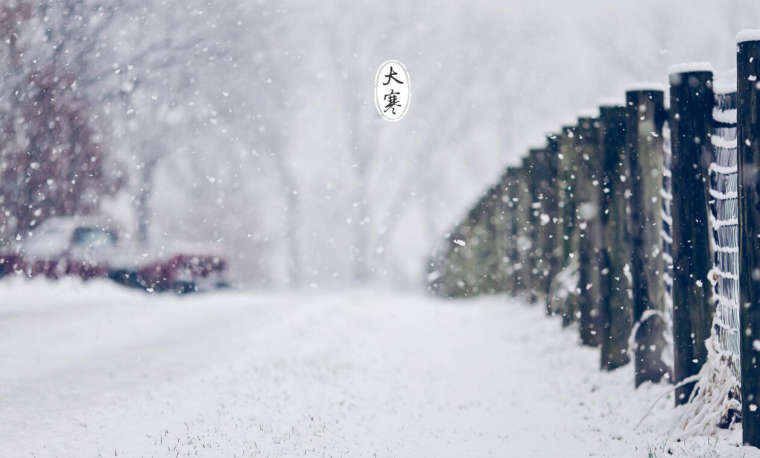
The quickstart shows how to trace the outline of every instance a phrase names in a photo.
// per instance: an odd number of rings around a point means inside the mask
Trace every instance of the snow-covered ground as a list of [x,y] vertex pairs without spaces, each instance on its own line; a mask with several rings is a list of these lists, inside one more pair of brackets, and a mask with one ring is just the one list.
[[672,397],[663,398],[637,429],[637,425],[655,399],[670,388],[654,384],[634,391],[631,367],[609,374],[598,371],[598,351],[577,346],[575,331],[561,331],[558,321],[545,318],[539,308],[501,297],[451,302],[427,297],[368,291],[266,295],[235,291],[183,297],[146,295],[102,282],[5,281],[0,282],[0,456],[333,456],[548,456],[760,456],[756,449],[738,447],[739,431],[678,442],[668,439],[679,412],[671,407]]

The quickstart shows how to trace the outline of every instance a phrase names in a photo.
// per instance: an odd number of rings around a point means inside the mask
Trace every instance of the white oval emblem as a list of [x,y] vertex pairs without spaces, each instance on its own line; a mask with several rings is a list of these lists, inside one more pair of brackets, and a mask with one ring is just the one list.
[[411,83],[408,71],[402,63],[396,60],[389,60],[380,65],[375,78],[375,101],[378,112],[386,121],[398,121],[403,118],[408,110],[411,97]]

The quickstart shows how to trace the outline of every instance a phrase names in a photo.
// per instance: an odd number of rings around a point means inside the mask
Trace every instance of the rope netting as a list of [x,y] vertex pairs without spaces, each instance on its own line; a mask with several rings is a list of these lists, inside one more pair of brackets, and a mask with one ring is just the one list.
[[716,93],[715,107],[713,112],[714,130],[711,138],[713,158],[710,167],[710,214],[714,259],[713,268],[710,275],[714,293],[716,310],[713,323],[713,333],[717,341],[719,350],[728,354],[733,363],[732,369],[737,377],[739,372],[740,337],[739,332],[739,297],[738,210],[737,179],[737,153],[736,92]]

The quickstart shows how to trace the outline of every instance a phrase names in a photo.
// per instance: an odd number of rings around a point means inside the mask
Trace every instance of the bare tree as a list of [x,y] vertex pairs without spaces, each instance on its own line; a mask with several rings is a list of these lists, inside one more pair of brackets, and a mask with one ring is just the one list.
[[0,107],[1,132],[3,137],[0,141],[0,207],[4,219],[0,227],[0,243],[5,244],[11,240],[23,238],[45,219],[55,216],[66,216],[90,212],[97,208],[100,197],[114,193],[123,182],[121,172],[114,162],[108,162],[108,152],[94,122],[95,118],[91,100],[79,90],[77,74],[55,59],[55,48],[40,50],[36,45],[42,31],[47,30],[42,10],[33,8],[31,3],[20,2],[0,8],[0,31],[7,46],[5,56],[11,64],[10,71],[0,81],[0,87],[12,95],[7,106]]

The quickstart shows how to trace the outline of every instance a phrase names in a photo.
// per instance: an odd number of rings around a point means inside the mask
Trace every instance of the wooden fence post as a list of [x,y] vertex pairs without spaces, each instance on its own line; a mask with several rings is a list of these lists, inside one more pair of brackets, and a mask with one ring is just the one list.
[[536,298],[545,300],[548,288],[546,286],[549,279],[549,261],[548,257],[551,251],[550,241],[548,234],[551,226],[548,225],[549,195],[550,166],[547,162],[548,158],[545,148],[530,148],[531,175],[532,213],[531,212],[533,247],[532,251],[533,261],[533,293]]
[[457,286],[459,291],[458,296],[465,297],[476,295],[478,293],[477,274],[473,271],[473,267],[479,263],[476,257],[476,252],[479,241],[477,238],[476,227],[481,217],[482,209],[482,199],[479,199],[476,203],[469,211],[465,220],[460,226],[458,241],[463,244],[455,248],[455,252],[459,255],[458,264],[460,269],[460,273]]
[[464,238],[462,232],[464,222],[460,222],[450,232],[447,239],[447,248],[443,256],[442,265],[443,273],[440,282],[440,287],[447,297],[455,297],[460,296],[460,286],[462,273],[462,266],[459,260],[461,258],[460,247],[458,242]]
[[580,317],[579,328],[581,343],[585,345],[596,346],[600,343],[599,309],[600,295],[600,262],[599,251],[602,245],[599,194],[598,190],[601,185],[601,166],[598,138],[598,120],[592,117],[579,117],[576,136],[580,150],[576,192],[577,218],[579,233],[579,280],[578,284]]
[[547,315],[552,315],[551,300],[551,282],[557,275],[561,267],[560,262],[561,251],[559,249],[561,239],[557,235],[557,228],[559,220],[558,156],[559,150],[559,134],[549,134],[546,141],[544,166],[546,169],[543,190],[544,197],[543,202],[543,208],[542,225],[544,225],[544,252],[546,275],[543,287],[546,297],[545,303]]
[[496,194],[498,193],[498,185],[493,185],[485,191],[478,203],[480,210],[477,221],[473,228],[473,232],[476,244],[473,248],[473,261],[471,269],[474,276],[474,284],[478,294],[494,294],[498,289],[498,279],[499,263],[495,247],[495,242],[497,234],[497,227],[496,220],[498,209]]
[[510,288],[510,281],[511,273],[509,268],[511,264],[509,257],[510,234],[509,234],[512,216],[511,208],[509,206],[509,188],[510,184],[509,169],[505,169],[497,184],[496,201],[494,204],[496,208],[496,214],[495,221],[497,229],[493,242],[495,255],[497,260],[498,280],[498,288],[499,292],[509,292]]
[[632,324],[632,299],[629,294],[631,286],[627,278],[626,268],[631,260],[631,242],[627,224],[627,211],[628,202],[626,194],[629,181],[628,162],[625,154],[626,122],[624,106],[606,105],[600,106],[600,129],[599,133],[602,159],[602,178],[600,187],[601,217],[603,239],[601,255],[600,307],[601,337],[601,369],[612,370],[629,363],[628,345]]
[[535,166],[537,153],[536,148],[530,148],[526,159],[526,170],[527,176],[525,181],[527,189],[526,204],[528,208],[528,228],[524,233],[530,244],[528,256],[529,264],[529,275],[530,279],[529,298],[529,303],[535,303],[538,298],[537,294],[540,282],[539,274],[540,254],[540,237],[538,233],[541,230],[537,223],[538,218],[538,214],[536,206],[541,204],[537,198],[538,180]]
[[519,174],[518,169],[514,167],[510,167],[507,171],[507,187],[506,191],[507,205],[509,209],[509,216],[507,224],[507,252],[508,264],[506,267],[506,273],[508,280],[508,292],[514,296],[519,292],[519,283],[520,261],[518,241],[520,230],[518,207],[519,197]]
[[488,234],[484,226],[487,209],[487,195],[482,195],[472,208],[471,207],[466,216],[454,229],[450,237],[450,253],[447,259],[447,272],[452,277],[447,283],[447,289],[451,297],[465,297],[480,294],[484,285],[483,278],[484,266],[487,260],[482,257],[484,253],[483,246],[488,244],[487,238]]
[[476,226],[476,234],[478,241],[475,263],[473,270],[476,275],[476,283],[480,294],[493,294],[494,286],[493,278],[495,262],[495,252],[493,249],[493,243],[495,232],[495,225],[493,224],[494,204],[493,197],[494,189],[492,185],[484,194],[481,199],[481,213],[478,224]]
[[558,178],[557,182],[559,206],[558,212],[560,220],[557,225],[558,250],[561,254],[559,262],[561,272],[554,280],[552,302],[557,305],[552,305],[552,312],[562,314],[562,325],[566,326],[575,321],[578,308],[576,291],[568,291],[568,288],[576,288],[575,284],[566,283],[566,279],[572,269],[577,263],[578,233],[576,229],[576,214],[575,191],[578,165],[575,132],[577,127],[569,125],[562,127],[562,133],[559,139],[558,168]]
[[[707,358],[706,339],[710,337],[712,325],[713,307],[708,273],[712,266],[708,209],[709,192],[708,184],[711,155],[710,138],[714,95],[712,89],[713,72],[704,65],[700,69],[692,65],[688,67],[675,67],[670,75],[670,108],[669,123],[671,134],[671,171],[672,199],[671,208],[672,222],[671,226],[673,269],[673,284],[672,289],[673,307],[674,377],[675,384],[698,373]],[[696,382],[676,388],[675,405],[687,403]]]
[[536,166],[538,153],[538,149],[533,148],[529,150],[526,160],[526,191],[525,202],[528,212],[528,223],[524,232],[525,237],[528,241],[528,251],[527,255],[528,263],[528,272],[529,280],[528,297],[529,303],[533,304],[538,300],[540,289],[540,265],[542,261],[540,257],[540,252],[541,248],[540,243],[540,227],[538,222],[540,203],[537,198],[538,190],[538,175],[536,171]]
[[661,133],[666,114],[664,107],[664,93],[662,89],[647,88],[626,91],[626,148],[631,176],[630,229],[632,236],[631,274],[633,282],[633,314],[635,333],[635,383],[637,387],[645,381],[658,381],[670,371],[662,358],[665,342],[666,321],[662,310],[663,298],[663,287],[662,282],[663,266],[659,231],[661,226],[660,202],[662,141]]
[[737,118],[739,235],[740,266],[739,271],[740,345],[743,443],[760,447],[760,367],[759,363],[760,353],[760,147],[760,53],[760,31],[741,32],[738,37],[737,70]]
[[494,243],[496,232],[496,227],[494,223],[494,216],[496,212],[495,198],[496,186],[492,186],[484,192],[479,202],[480,212],[477,222],[474,227],[474,233],[477,243],[474,249],[474,255],[472,267],[472,271],[475,277],[475,286],[479,294],[491,294],[495,292],[495,277],[498,265],[494,248]]
[[489,233],[488,248],[488,264],[489,288],[491,293],[499,293],[504,292],[504,276],[502,251],[499,246],[501,240],[505,238],[505,231],[506,217],[503,205],[503,193],[502,178],[489,189],[488,216],[488,229]]
[[527,292],[529,302],[536,301],[532,294],[532,269],[533,271],[532,258],[530,252],[533,240],[531,236],[532,232],[532,199],[530,181],[530,170],[531,166],[529,157],[523,157],[518,179],[519,187],[518,208],[519,220],[519,232],[517,240],[519,247],[521,268],[519,277],[521,290]]

